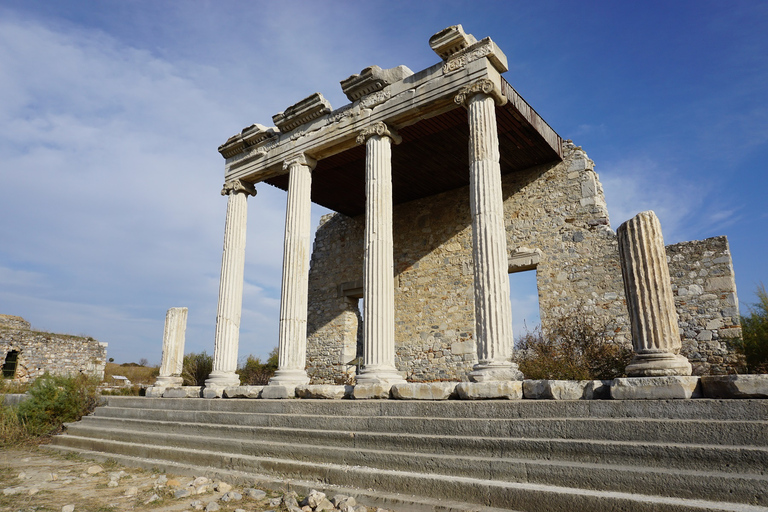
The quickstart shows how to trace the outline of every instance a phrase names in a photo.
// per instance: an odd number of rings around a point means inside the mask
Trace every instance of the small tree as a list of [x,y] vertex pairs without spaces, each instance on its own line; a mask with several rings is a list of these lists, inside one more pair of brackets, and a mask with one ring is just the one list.
[[278,349],[276,346],[270,353],[266,362],[262,363],[260,358],[249,355],[245,362],[237,371],[240,376],[242,385],[266,385],[274,374],[278,367]]
[[213,364],[213,358],[204,351],[200,354],[194,353],[185,354],[183,361],[182,375],[183,385],[192,386],[203,386],[205,381],[212,372]]
[[757,288],[756,293],[759,301],[748,306],[750,314],[741,317],[742,341],[736,345],[740,352],[744,355],[748,373],[768,373],[768,294],[762,282]]

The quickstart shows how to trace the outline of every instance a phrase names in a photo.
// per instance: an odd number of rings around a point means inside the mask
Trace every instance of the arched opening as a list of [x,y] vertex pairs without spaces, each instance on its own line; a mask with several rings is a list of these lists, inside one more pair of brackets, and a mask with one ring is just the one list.
[[3,378],[14,379],[16,375],[16,373],[19,351],[12,350],[6,355],[2,369]]

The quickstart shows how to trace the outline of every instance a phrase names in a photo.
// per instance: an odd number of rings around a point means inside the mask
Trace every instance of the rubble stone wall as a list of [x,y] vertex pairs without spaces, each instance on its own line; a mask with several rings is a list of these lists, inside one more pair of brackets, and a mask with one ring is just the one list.
[[[557,317],[585,308],[602,324],[615,342],[629,343],[631,335],[619,261],[617,237],[610,224],[603,191],[593,163],[581,149],[566,142],[563,162],[502,176],[508,254],[540,252],[536,269],[541,320],[544,333]],[[468,187],[396,206],[393,213],[396,365],[412,381],[465,380],[475,361],[472,241]],[[323,217],[316,236],[310,272],[308,332],[308,371],[313,383],[341,383],[355,369],[345,364],[361,354],[358,341],[359,311],[358,299],[345,297],[339,286],[363,281],[363,218],[334,214]],[[676,302],[684,334],[683,353],[690,358],[699,373],[730,373],[736,357],[718,339],[735,333],[735,290],[732,267],[724,236],[720,242],[688,242],[670,247],[672,283],[680,300]],[[702,288],[695,303],[690,300],[688,281]],[[688,277],[694,270],[708,269],[706,276]],[[715,314],[714,293],[720,301],[719,316]]]
[[46,372],[58,375],[71,375],[84,373],[102,380],[107,359],[106,349],[107,345],[92,338],[49,333],[30,330],[28,322],[21,318],[0,315],[0,364],[3,364],[11,351],[17,351],[18,355],[15,378],[24,381],[33,380]]

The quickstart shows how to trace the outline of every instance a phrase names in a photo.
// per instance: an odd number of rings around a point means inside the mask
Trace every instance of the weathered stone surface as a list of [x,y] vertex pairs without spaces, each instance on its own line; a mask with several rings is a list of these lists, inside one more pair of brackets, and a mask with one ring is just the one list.
[[514,381],[499,381],[477,382],[461,382],[455,387],[459,397],[463,400],[505,399],[516,400],[523,398],[523,381],[516,380]]
[[264,386],[261,393],[261,398],[266,399],[278,399],[295,398],[296,394],[295,392],[296,388],[291,386],[270,385],[268,386]]
[[623,280],[632,329],[632,339],[635,355],[625,370],[630,377],[648,376],[691,375],[692,368],[687,359],[679,354],[681,346],[676,312],[660,223],[654,212],[646,211],[623,223],[617,231]]
[[304,124],[333,111],[330,104],[320,93],[315,93],[284,110],[286,111],[275,114],[272,119],[281,132],[288,132]]
[[248,398],[253,399],[260,398],[264,386],[233,386],[224,388],[223,395],[224,398]]
[[402,383],[393,385],[391,389],[392,397],[398,399],[423,400],[445,400],[455,395],[456,386],[456,382],[434,382],[432,383]]
[[309,399],[340,399],[351,396],[353,388],[347,385],[302,385],[296,387],[296,396],[300,398]]
[[663,376],[659,377],[647,377],[619,378],[614,380],[611,386],[611,395],[614,400],[633,400],[650,399],[655,400],[700,398],[702,395],[701,391],[700,378],[693,376]]
[[768,398],[768,374],[744,374],[740,375],[706,375],[701,377],[701,383],[703,396],[709,398]]
[[174,387],[166,388],[163,392],[163,398],[199,398],[201,395],[202,386],[182,386],[180,387]]
[[181,386],[183,382],[181,375],[183,362],[185,339],[185,334],[188,312],[186,307],[168,309],[166,316],[164,329],[161,364],[159,375],[154,384],[155,387],[172,387]]
[[404,79],[404,78],[413,74],[411,70],[403,65],[385,70],[375,65],[363,69],[359,74],[355,74],[340,82],[343,92],[350,101],[355,101],[365,96],[383,89],[387,86]]
[[354,386],[353,395],[353,399],[385,399],[390,397],[390,390],[393,385],[384,383],[382,384],[377,383],[371,384],[361,384],[359,383]]
[[610,390],[612,382],[611,380],[594,380],[586,382],[583,399],[611,399],[611,394]]
[[571,380],[525,380],[523,383],[523,389],[524,397],[528,399],[578,400],[583,399],[589,400],[610,398],[610,381],[592,380],[575,381]]

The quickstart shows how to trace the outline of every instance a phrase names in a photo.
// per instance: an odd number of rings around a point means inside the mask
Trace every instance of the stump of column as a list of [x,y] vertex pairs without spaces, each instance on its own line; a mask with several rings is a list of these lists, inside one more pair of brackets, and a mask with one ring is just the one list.
[[[284,163],[284,169],[289,171],[289,180],[286,213],[283,262],[283,275],[281,295],[278,358],[278,369],[269,382],[268,387],[281,386],[289,389],[308,384],[310,380],[306,372],[306,349],[308,294],[308,283],[311,225],[311,173],[317,162],[305,155]],[[267,396],[273,391],[267,389]],[[291,391],[286,391],[286,395],[291,395]]]
[[168,308],[165,321],[161,363],[159,376],[155,382],[153,387],[174,387],[181,386],[183,381],[181,375],[183,368],[183,362],[185,339],[185,333],[188,311],[187,307]]
[[221,194],[228,196],[222,265],[217,313],[213,365],[212,371],[205,383],[204,396],[209,398],[220,397],[225,387],[236,386],[241,382],[236,374],[243,288],[247,218],[247,197],[256,194],[253,185],[239,180],[234,180],[225,184]]
[[356,140],[360,144],[366,143],[366,198],[364,272],[364,343],[363,366],[356,382],[363,385],[389,385],[406,382],[395,366],[394,317],[394,267],[393,258],[391,142],[399,143],[401,139],[397,134],[383,123],[376,123],[362,131]]
[[467,108],[469,125],[470,199],[473,239],[475,326],[478,362],[468,376],[475,382],[519,380],[523,377],[516,364],[511,361],[513,349],[512,316],[508,275],[508,267],[498,140],[495,110],[496,104],[502,105],[507,101],[492,80],[484,79],[462,88],[455,99],[456,103],[463,105]]
[[631,377],[691,376],[692,368],[686,357],[680,355],[681,341],[665,250],[660,223],[653,211],[640,213],[620,226],[617,231],[620,257],[626,298],[631,323],[632,339],[635,355],[626,369],[627,375]]

